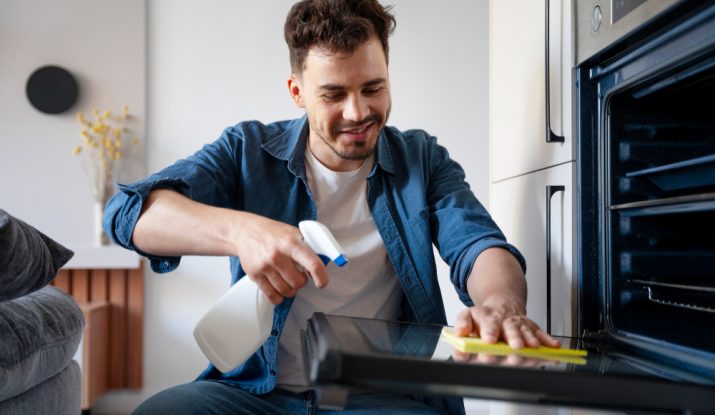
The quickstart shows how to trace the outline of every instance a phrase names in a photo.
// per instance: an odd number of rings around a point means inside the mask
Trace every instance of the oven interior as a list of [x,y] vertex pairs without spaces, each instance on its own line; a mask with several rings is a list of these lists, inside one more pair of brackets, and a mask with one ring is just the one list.
[[705,57],[684,67],[676,68],[614,94],[605,104],[606,134],[604,170],[605,184],[604,217],[607,282],[604,287],[609,329],[619,336],[642,340],[712,361],[715,355],[715,56]]

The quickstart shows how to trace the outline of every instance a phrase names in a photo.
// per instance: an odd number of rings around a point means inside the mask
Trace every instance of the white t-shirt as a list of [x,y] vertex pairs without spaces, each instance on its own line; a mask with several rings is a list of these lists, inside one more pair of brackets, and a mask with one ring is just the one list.
[[367,177],[374,164],[374,155],[365,161],[358,170],[347,172],[335,172],[324,166],[306,149],[306,172],[312,195],[317,207],[317,220],[329,228],[343,249],[349,263],[341,268],[330,262],[327,268],[330,282],[322,289],[316,288],[312,281],[299,290],[293,302],[280,338],[277,357],[278,371],[278,386],[292,390],[305,390],[305,377],[302,358],[300,331],[305,329],[307,320],[313,313],[318,311],[330,314],[394,320],[398,317],[403,294],[381,238],[371,216],[367,201]]

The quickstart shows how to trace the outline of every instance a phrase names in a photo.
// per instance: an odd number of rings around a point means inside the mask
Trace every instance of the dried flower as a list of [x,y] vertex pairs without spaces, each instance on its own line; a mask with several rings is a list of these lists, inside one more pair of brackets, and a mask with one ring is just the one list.
[[[80,131],[81,143],[73,148],[72,153],[76,155],[85,154],[87,163],[84,167],[92,183],[94,199],[98,202],[104,204],[113,193],[113,183],[117,167],[123,156],[124,136],[129,130],[125,125],[126,120],[130,118],[128,106],[124,104],[120,114],[112,116],[112,112],[108,110],[102,111],[96,108],[92,109],[93,120],[87,119],[82,112],[76,113],[76,119],[81,127]],[[134,137],[131,141],[132,146],[139,143],[138,138]]]

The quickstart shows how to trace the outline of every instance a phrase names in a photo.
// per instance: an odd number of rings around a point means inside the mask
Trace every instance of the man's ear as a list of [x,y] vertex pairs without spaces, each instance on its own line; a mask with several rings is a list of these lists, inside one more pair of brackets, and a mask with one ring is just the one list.
[[304,108],[305,106],[304,101],[303,103],[302,87],[298,78],[295,74],[292,74],[288,80],[287,84],[291,98],[296,106],[300,108]]

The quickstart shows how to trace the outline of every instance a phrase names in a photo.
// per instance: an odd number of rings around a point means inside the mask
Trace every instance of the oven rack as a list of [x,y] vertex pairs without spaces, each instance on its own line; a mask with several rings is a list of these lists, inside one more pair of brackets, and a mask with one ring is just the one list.
[[687,309],[693,311],[712,313],[715,314],[715,307],[711,304],[703,304],[692,298],[688,298],[688,301],[683,301],[683,295],[678,295],[677,291],[694,293],[698,295],[703,294],[715,294],[715,287],[680,284],[665,283],[638,279],[633,279],[626,281],[631,285],[640,286],[647,294],[648,301],[657,304]]
[[715,192],[708,192],[688,195],[641,201],[620,204],[608,206],[607,210],[616,211],[620,211],[621,215],[634,217],[637,216],[647,216],[652,215],[707,211],[715,211]]
[[697,141],[685,141],[681,140],[675,141],[669,140],[655,143],[651,141],[631,141],[621,142],[618,146],[618,159],[620,162],[638,164],[645,166],[654,167],[670,164],[675,160],[685,160],[694,159],[700,157],[705,153],[715,154],[715,143],[711,141],[695,140]]
[[626,178],[641,178],[646,179],[654,184],[659,188],[666,191],[670,191],[706,187],[715,185],[715,154],[684,160],[664,165],[632,172],[626,174]]
[[705,292],[711,292],[715,293],[715,288],[711,287],[697,287],[678,284],[670,284],[639,280],[632,280],[632,282],[642,284],[644,289],[648,292],[648,301],[657,304],[683,308],[694,311],[702,311],[708,313],[715,313],[715,308],[711,305],[691,304],[669,298],[656,298],[653,287],[667,287],[679,290],[686,290],[697,291],[698,293]]

